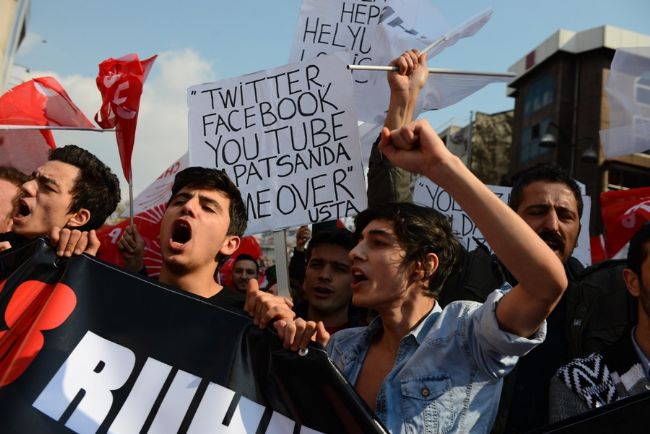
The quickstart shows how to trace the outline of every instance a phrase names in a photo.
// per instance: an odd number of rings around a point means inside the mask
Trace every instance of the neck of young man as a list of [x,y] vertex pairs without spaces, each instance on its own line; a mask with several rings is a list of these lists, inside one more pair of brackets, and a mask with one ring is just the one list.
[[224,288],[214,280],[214,269],[203,268],[187,271],[174,270],[163,265],[159,279],[160,282],[178,288],[182,290],[205,298],[209,298],[219,293]]
[[380,340],[390,346],[395,348],[399,347],[402,338],[418,326],[421,322],[431,311],[435,305],[436,301],[433,297],[426,296],[422,290],[410,292],[410,295],[389,306],[377,310],[382,319],[383,327],[382,333]]
[[312,321],[322,321],[326,327],[342,327],[346,325],[348,321],[348,307],[347,305],[342,308],[332,312],[326,312],[316,309],[309,304],[307,315],[307,320]]

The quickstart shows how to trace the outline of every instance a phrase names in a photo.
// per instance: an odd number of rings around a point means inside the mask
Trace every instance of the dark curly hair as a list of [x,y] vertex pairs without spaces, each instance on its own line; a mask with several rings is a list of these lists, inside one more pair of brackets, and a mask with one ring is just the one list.
[[11,167],[4,166],[0,166],[0,179],[3,179],[13,184],[18,187],[19,187],[30,179],[29,176],[15,168]]
[[565,170],[555,164],[543,163],[518,173],[513,177],[514,181],[509,200],[509,206],[516,211],[523,201],[523,192],[524,188],[533,183],[538,181],[545,182],[565,184],[572,192],[575,198],[578,208],[578,214],[581,218],[583,209],[583,202],[580,190],[575,180],[568,175]]
[[78,229],[86,231],[99,228],[116,208],[120,200],[120,187],[118,178],[111,170],[93,154],[75,145],[69,145],[54,149],[50,152],[49,161],[58,161],[72,165],[78,168],[80,172],[72,192],[72,201],[68,212],[75,212],[83,208],[87,209],[90,213],[90,219],[86,224]]
[[405,251],[405,257],[402,263],[403,270],[419,262],[427,268],[426,254],[433,253],[437,255],[439,263],[436,271],[425,269],[429,282],[425,295],[436,297],[447,278],[455,268],[461,247],[459,242],[453,233],[449,220],[442,214],[435,210],[410,203],[391,203],[378,208],[371,208],[359,213],[355,219],[355,234],[360,235],[365,227],[373,220],[384,220],[393,223],[395,233],[400,245]]
[[335,245],[341,247],[348,252],[354,248],[358,241],[358,237],[347,229],[341,229],[337,228],[335,229],[319,231],[315,234],[310,241],[306,253],[306,257],[308,261],[311,257],[311,254],[314,248],[320,245]]

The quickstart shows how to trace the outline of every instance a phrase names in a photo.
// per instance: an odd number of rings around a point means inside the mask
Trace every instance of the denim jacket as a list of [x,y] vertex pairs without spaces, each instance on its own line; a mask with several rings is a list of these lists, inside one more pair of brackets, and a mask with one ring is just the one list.
[[[437,304],[421,323],[401,340],[394,366],[381,385],[376,402],[376,415],[391,433],[489,432],[497,412],[503,377],[513,368],[519,358],[543,341],[546,331],[545,323],[530,340],[502,331],[498,325],[495,313],[497,302],[511,286],[507,284],[491,294],[484,304],[466,301],[455,302],[442,309]],[[375,318],[368,327],[345,329],[333,335],[327,347],[329,356],[352,385],[356,383],[372,338],[382,327],[381,318]]]

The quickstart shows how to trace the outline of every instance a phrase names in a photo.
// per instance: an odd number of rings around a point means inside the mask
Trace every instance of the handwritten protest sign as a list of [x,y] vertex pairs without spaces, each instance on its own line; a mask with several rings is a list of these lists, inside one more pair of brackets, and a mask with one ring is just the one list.
[[248,233],[256,233],[304,224],[331,220],[355,214],[367,206],[356,115],[352,98],[352,83],[347,66],[349,55],[322,56],[303,63],[293,64],[212,83],[197,85],[188,89],[189,120],[189,164],[224,169],[241,191],[247,208],[249,221]]
[[[424,0],[346,0],[339,2],[327,2],[319,0],[303,0],[289,61],[294,62],[344,50],[352,52],[352,62],[357,65],[385,65],[408,49],[417,48],[422,50],[435,41],[435,47],[429,53],[429,59],[464,38],[473,36],[491,18],[491,10],[487,10],[471,18],[459,26],[452,29],[431,2]],[[428,80],[415,109],[416,116],[424,111],[446,107],[459,101],[490,83],[510,81],[510,77],[504,77],[468,74],[451,76],[432,74]],[[356,70],[352,73],[359,120],[382,125],[389,100],[389,89],[386,83],[386,74],[374,71]]]
[[[461,241],[462,245],[468,250],[476,249],[477,241],[489,246],[482,234],[473,221],[456,202],[448,192],[426,178],[421,177],[416,180],[414,191],[414,202],[434,209],[449,217],[454,232]],[[589,240],[589,229],[591,202],[590,196],[583,195],[584,206],[581,221],[581,231],[578,238],[578,244],[572,255],[585,265],[591,265],[591,252]],[[508,203],[510,195],[510,187],[487,185],[503,202]]]

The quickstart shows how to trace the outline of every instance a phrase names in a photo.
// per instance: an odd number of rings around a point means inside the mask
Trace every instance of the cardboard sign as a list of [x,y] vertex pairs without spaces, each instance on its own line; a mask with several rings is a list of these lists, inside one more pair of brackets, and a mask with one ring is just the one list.
[[356,115],[352,98],[352,85],[347,65],[349,56],[330,55],[304,62],[211,83],[194,86],[188,89],[189,121],[189,165],[223,169],[240,189],[248,211],[248,234],[324,221],[328,221],[356,214],[367,206]]

